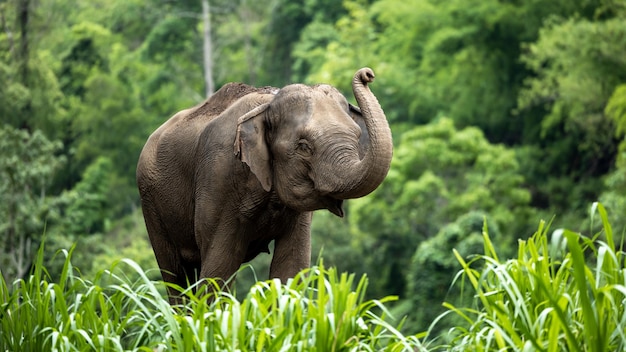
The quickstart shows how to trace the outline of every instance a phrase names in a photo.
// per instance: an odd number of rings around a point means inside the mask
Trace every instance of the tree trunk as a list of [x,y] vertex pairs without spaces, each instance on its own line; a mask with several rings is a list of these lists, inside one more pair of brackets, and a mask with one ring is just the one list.
[[214,93],[213,68],[212,46],[211,33],[210,10],[209,0],[202,0],[203,35],[203,57],[206,97],[210,97]]
[[250,27],[250,23],[252,22],[251,9],[245,5],[247,1],[243,0],[240,9],[240,15],[244,29],[244,42],[245,54],[247,58],[248,69],[249,79],[249,84],[256,85],[256,71],[255,58],[253,53],[252,44],[252,35]]
[[22,83],[26,86],[28,86],[28,72],[29,50],[28,33],[30,9],[30,0],[22,0],[18,2],[17,11],[17,22],[19,27],[20,39],[18,52],[19,58],[18,60],[19,64],[19,70]]
[[[30,77],[29,68],[30,50],[29,35],[31,4],[30,0],[20,0],[17,4],[17,22],[19,29],[20,36],[17,49],[16,62],[20,83],[25,87],[30,88]],[[30,97],[21,109],[21,114],[26,117],[22,121],[19,127],[30,132],[31,128],[32,103]]]

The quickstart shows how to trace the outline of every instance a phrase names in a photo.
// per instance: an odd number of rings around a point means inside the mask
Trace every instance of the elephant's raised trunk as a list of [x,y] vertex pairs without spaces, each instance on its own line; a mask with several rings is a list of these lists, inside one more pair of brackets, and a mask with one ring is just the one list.
[[336,192],[333,192],[333,197],[340,199],[358,198],[367,195],[377,188],[387,175],[391,163],[393,146],[391,132],[385,115],[377,99],[369,89],[368,84],[374,81],[374,71],[369,68],[362,68],[355,73],[352,83],[353,92],[361,110],[367,131],[369,142],[363,149],[365,153],[360,161],[357,156],[355,160],[337,166],[336,173],[341,179],[336,181],[338,183]]

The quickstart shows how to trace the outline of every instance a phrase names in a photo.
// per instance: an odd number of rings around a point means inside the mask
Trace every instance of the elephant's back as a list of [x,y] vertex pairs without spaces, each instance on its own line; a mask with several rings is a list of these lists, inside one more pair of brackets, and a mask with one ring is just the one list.
[[228,83],[222,87],[210,97],[200,104],[195,107],[187,114],[186,119],[191,120],[195,120],[200,119],[209,121],[218,116],[237,101],[243,97],[251,93],[270,94],[274,94],[280,89],[268,86],[258,88],[242,83]]
[[179,112],[164,123],[150,135],[140,154],[137,167],[137,183],[141,193],[151,193],[155,189],[166,188],[168,184],[175,183],[187,176],[182,173],[188,173],[192,163],[192,158],[197,138],[201,131],[202,121],[198,120],[190,122],[184,120],[193,109],[188,109]]
[[173,180],[192,179],[195,172],[198,143],[202,141],[203,147],[205,142],[228,146],[232,146],[235,131],[236,119],[225,117],[225,121],[218,123],[214,120],[230,108],[241,105],[243,109],[247,104],[236,104],[248,100],[246,96],[251,96],[255,93],[274,95],[279,89],[271,87],[258,88],[241,83],[228,83],[221,88],[208,99],[194,107],[180,111],[165,122],[150,136],[143,149],[139,159],[137,170],[137,181],[140,187],[168,187]]

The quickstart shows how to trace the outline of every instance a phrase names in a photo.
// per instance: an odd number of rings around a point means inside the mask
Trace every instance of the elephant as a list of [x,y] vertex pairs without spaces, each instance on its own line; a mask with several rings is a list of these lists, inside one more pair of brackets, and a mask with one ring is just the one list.
[[[143,215],[150,241],[164,280],[185,288],[199,280],[210,278],[224,282],[233,276],[242,264],[251,260],[262,252],[269,253],[268,245],[274,240],[274,250],[270,267],[270,277],[285,281],[310,265],[310,228],[313,210],[326,209],[340,217],[344,216],[343,201],[364,196],[376,189],[387,175],[392,157],[392,136],[386,117],[377,99],[368,86],[374,79],[374,71],[368,67],[357,70],[352,81],[352,89],[359,107],[354,106],[335,88],[327,84],[308,85],[292,84],[279,89],[271,87],[256,88],[242,83],[228,83],[199,105],[177,113],[150,135],[139,157],[136,174]],[[169,287],[168,292],[172,305],[180,301],[179,294]]]

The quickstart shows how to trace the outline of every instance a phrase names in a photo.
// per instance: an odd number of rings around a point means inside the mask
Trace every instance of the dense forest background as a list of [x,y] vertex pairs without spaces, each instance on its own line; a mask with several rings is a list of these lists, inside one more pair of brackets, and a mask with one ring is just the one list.
[[[614,227],[624,232],[626,203],[626,0],[297,0],[209,0],[210,32],[199,0],[0,0],[0,261],[0,270],[8,282],[27,274],[38,246],[45,237],[48,269],[53,276],[60,272],[64,259],[57,250],[77,245],[72,262],[85,274],[95,273],[119,258],[130,257],[147,269],[156,267],[140,212],[134,177],[137,157],[149,134],[175,112],[199,103],[206,97],[208,72],[216,88],[231,81],[280,87],[293,82],[334,84],[351,99],[350,78],[359,67],[371,66],[378,76],[372,86],[392,125],[395,147],[392,168],[384,184],[370,196],[349,202],[346,220],[321,211],[314,216],[312,256],[343,271],[369,275],[369,296],[399,295],[398,313],[410,315],[410,330],[423,331],[442,310],[441,302],[462,299],[463,293],[450,285],[460,267],[451,252],[454,247],[464,256],[482,252],[481,230],[485,224],[503,257],[516,253],[516,240],[531,235],[540,219],[552,220],[553,229],[566,222],[583,224],[579,231],[591,231],[585,221],[590,203],[599,199],[609,209]],[[238,288],[265,276],[269,255],[254,260],[254,269],[240,273]],[[205,40],[210,39],[212,49],[207,55]]]

